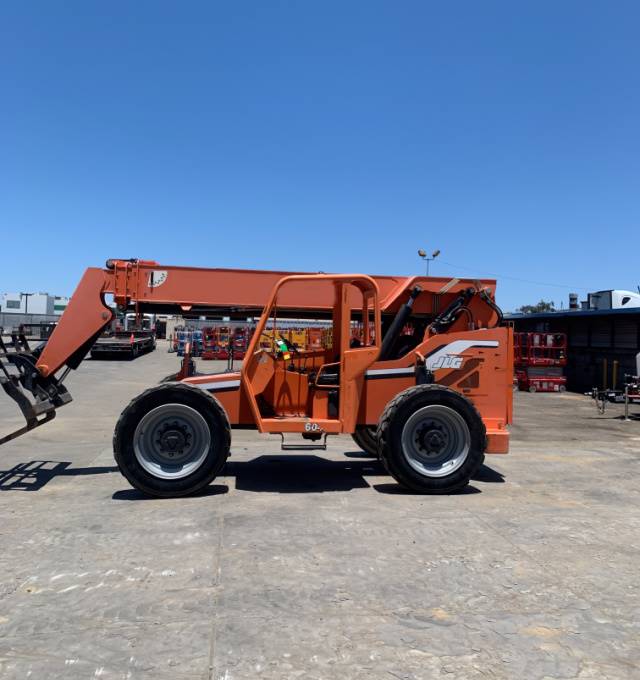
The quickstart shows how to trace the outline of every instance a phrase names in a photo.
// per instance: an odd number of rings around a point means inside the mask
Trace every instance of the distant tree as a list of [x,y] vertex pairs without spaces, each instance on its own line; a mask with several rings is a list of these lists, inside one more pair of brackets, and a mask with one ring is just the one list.
[[548,312],[555,311],[554,301],[547,301],[541,300],[534,305],[525,305],[519,308],[517,311],[527,314],[530,313],[535,313]]

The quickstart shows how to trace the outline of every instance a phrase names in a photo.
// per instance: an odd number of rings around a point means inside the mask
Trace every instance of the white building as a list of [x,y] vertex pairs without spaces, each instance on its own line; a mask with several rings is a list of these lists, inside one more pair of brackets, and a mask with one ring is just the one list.
[[69,303],[70,299],[69,297],[59,296],[55,296],[54,301],[54,314],[61,315],[65,310]]
[[54,301],[54,297],[45,293],[5,293],[0,296],[0,311],[4,313],[31,314],[40,314],[53,315],[55,306]]
[[53,296],[46,293],[4,293],[0,295],[0,313],[60,315],[64,312],[70,301],[70,297],[60,296]]

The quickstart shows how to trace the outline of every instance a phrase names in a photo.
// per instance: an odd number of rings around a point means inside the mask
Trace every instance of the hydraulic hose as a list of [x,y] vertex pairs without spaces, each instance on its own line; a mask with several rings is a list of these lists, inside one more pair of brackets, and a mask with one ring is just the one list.
[[503,322],[504,318],[503,313],[501,309],[493,300],[486,290],[482,290],[480,294],[485,301],[496,313],[498,317],[496,327],[501,326]]
[[416,299],[423,290],[417,285],[410,293],[408,301],[399,309],[391,325],[384,336],[378,360],[384,360],[389,359],[396,341],[398,338],[411,313],[413,305]]

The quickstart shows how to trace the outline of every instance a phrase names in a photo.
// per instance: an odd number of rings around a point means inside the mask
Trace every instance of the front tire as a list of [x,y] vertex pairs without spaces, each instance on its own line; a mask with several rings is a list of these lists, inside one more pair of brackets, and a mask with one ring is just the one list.
[[481,417],[473,405],[464,397],[453,390],[436,384],[415,386],[398,394],[387,406],[381,417],[377,432],[380,448],[380,457],[388,472],[403,486],[415,492],[436,494],[451,493],[464,487],[483,462],[486,443],[486,430]]
[[231,437],[228,419],[220,403],[209,394],[188,384],[162,384],[147,390],[130,402],[119,418],[114,434],[114,456],[119,469],[132,486],[148,495],[159,497],[176,497],[189,495],[202,490],[220,473],[228,457]]

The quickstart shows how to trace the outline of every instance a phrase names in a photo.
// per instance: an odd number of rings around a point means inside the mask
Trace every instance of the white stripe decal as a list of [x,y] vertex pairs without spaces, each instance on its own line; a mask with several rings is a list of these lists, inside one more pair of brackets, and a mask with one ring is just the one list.
[[[452,342],[436,351],[426,359],[426,369],[433,371],[442,368],[460,368],[462,362],[462,358],[459,354],[473,347],[489,347],[494,348],[499,346],[499,342],[491,340],[458,340]],[[413,375],[416,370],[412,367],[405,368],[371,369],[366,371],[365,375],[368,377],[379,377],[395,375],[399,377]],[[446,361],[449,357],[454,360]]]
[[366,376],[375,377],[373,376],[396,375],[400,376],[407,375],[413,375],[416,370],[412,367],[408,368],[402,368],[380,369],[375,369],[367,370],[365,374]]
[[191,383],[195,386],[209,391],[239,387],[241,382],[240,380],[231,380],[229,381],[221,381],[205,383]]

